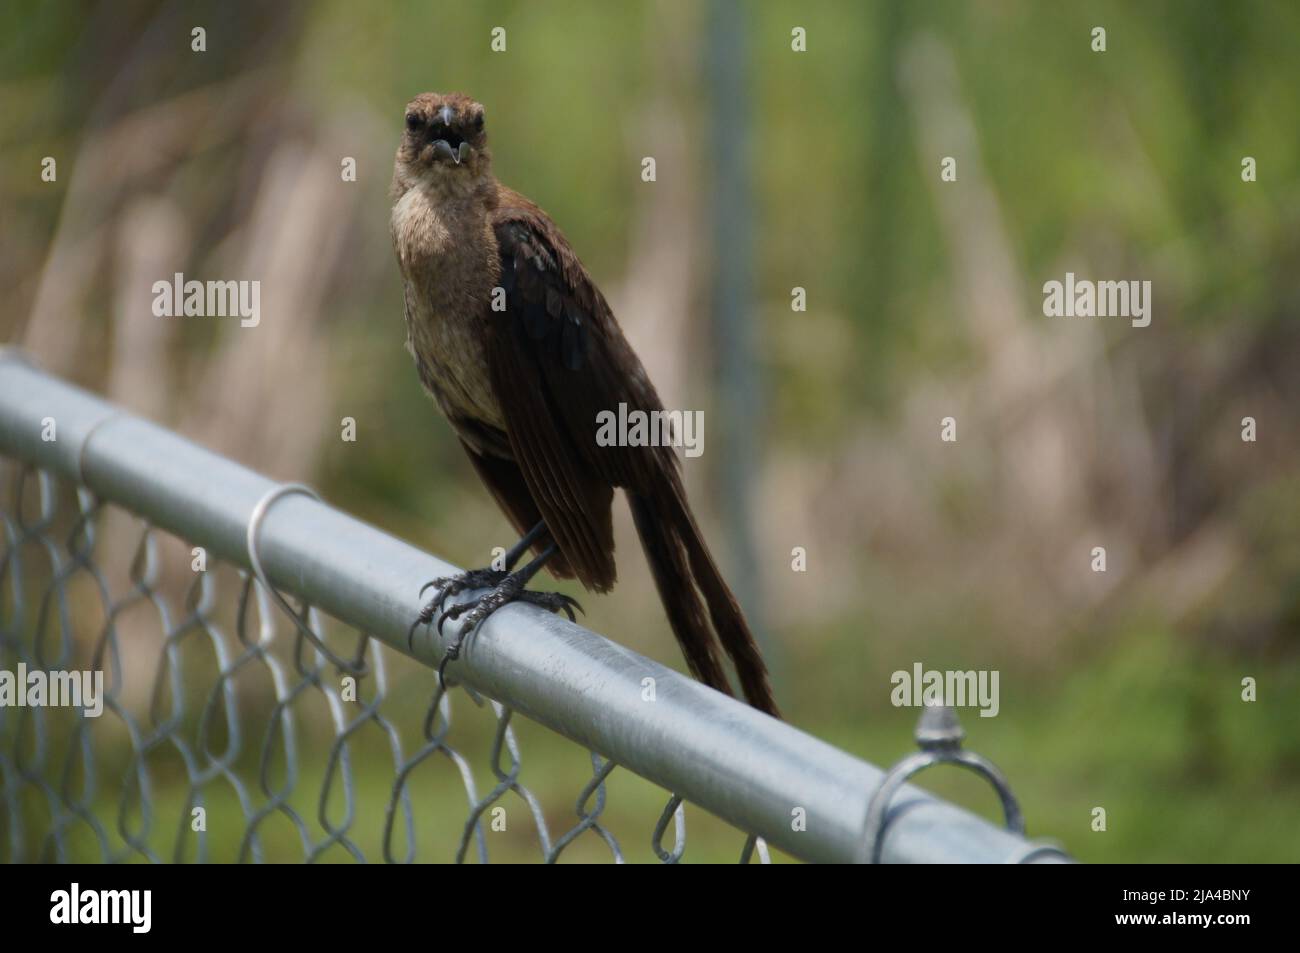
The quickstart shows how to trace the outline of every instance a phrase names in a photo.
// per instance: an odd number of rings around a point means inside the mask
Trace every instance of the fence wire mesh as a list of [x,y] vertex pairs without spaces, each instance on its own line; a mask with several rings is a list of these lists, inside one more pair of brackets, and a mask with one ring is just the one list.
[[[0,670],[15,672],[103,671],[102,713],[95,718],[82,707],[0,706],[0,840],[6,861],[383,861],[596,860],[625,861],[624,849],[606,819],[614,762],[587,751],[588,775],[567,782],[556,769],[555,744],[571,744],[533,724],[534,732],[547,735],[542,798],[526,785],[517,720],[507,705],[439,687],[431,674],[371,638],[305,605],[294,607],[313,636],[353,663],[357,675],[332,663],[296,623],[279,612],[250,572],[207,561],[207,553],[39,469],[5,460],[0,511],[5,537],[0,566]],[[682,799],[670,795],[655,825],[644,824],[641,844],[663,863],[677,863],[687,850]],[[427,704],[418,707],[389,689],[397,665],[431,688]],[[770,859],[762,840],[735,833],[741,862]],[[453,746],[453,713],[470,723]],[[568,817],[559,809],[568,784]]]

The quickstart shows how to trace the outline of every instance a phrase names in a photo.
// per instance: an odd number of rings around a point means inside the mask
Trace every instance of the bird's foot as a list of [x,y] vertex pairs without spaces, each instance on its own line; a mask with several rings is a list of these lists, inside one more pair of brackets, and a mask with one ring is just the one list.
[[[449,619],[454,621],[463,619],[454,639],[447,647],[439,669],[439,680],[445,685],[444,673],[448,663],[458,658],[463,641],[496,610],[512,602],[523,602],[554,612],[563,611],[571,621],[576,621],[575,610],[584,611],[576,599],[561,593],[528,591],[524,588],[530,575],[523,572],[506,573],[488,593],[466,602],[453,605],[438,616],[437,627],[440,635],[444,623]],[[482,588],[467,585],[463,588]]]
[[412,624],[408,633],[408,648],[413,648],[414,635],[417,628],[429,625],[444,607],[447,599],[463,591],[496,587],[506,579],[509,572],[487,568],[466,571],[453,576],[435,578],[425,584],[420,591],[421,598],[431,588],[436,590],[434,598],[425,605]]
[[494,611],[511,602],[524,602],[555,612],[564,611],[572,622],[577,620],[573,609],[584,611],[576,599],[558,592],[538,592],[524,589],[525,581],[516,574],[509,574],[488,593],[468,602],[455,604],[441,614],[437,623],[440,635],[442,625],[447,619],[456,620],[464,616],[461,628],[461,634],[467,634],[488,618]]

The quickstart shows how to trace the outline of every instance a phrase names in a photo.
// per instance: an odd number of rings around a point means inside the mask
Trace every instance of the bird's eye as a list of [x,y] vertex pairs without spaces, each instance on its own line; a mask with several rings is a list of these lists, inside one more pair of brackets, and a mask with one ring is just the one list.
[[415,113],[408,113],[405,117],[405,123],[408,130],[415,131],[419,129],[421,125],[421,117]]
[[482,130],[484,126],[484,113],[480,110],[474,117],[473,123],[476,130]]

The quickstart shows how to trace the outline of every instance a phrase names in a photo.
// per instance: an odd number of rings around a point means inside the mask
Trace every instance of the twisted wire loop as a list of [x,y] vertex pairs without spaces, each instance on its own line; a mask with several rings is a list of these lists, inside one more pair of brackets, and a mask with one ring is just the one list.
[[771,864],[770,853],[766,842],[763,838],[751,834],[747,838],[743,847],[740,862],[743,865],[751,863],[753,855],[757,852],[760,864]]
[[[470,830],[477,827],[480,816],[503,797],[508,792],[512,792],[520,798],[528,809],[538,835],[543,857],[547,856],[551,850],[549,833],[540,803],[532,793],[518,781],[521,765],[518,743],[510,723],[513,712],[498,702],[492,701],[491,706],[498,719],[490,757],[492,771],[498,782],[495,787],[471,808],[457,855],[458,863],[463,860]],[[510,756],[511,762],[508,768],[501,767],[501,755],[503,750]]]
[[[259,548],[259,527],[282,496],[312,491],[295,484],[278,487],[260,500],[247,525],[248,570],[211,560],[203,547],[181,541],[79,485],[62,482],[43,471],[0,457],[0,672],[86,673],[102,678],[102,712],[93,714],[88,696],[71,706],[0,704],[0,861],[115,862],[306,861],[487,861],[531,856],[548,864],[595,848],[618,864],[626,858],[610,826],[608,785],[616,763],[593,751],[568,826],[555,837],[540,790],[556,791],[555,768],[535,757],[526,786],[517,718],[508,700],[483,699],[471,692],[453,733],[453,698],[427,669],[392,651],[364,631],[348,629],[299,597],[271,587]],[[679,863],[686,849],[685,804],[674,794],[657,821],[649,846],[662,863]],[[739,860],[770,860],[763,840],[749,836]],[[662,845],[671,819],[676,835],[671,850]]]
[[[674,794],[669,800],[657,823],[652,836],[652,848],[661,861],[666,864],[677,864],[685,852],[686,840],[686,830],[683,798]],[[675,822],[675,848],[670,852],[662,848],[662,837],[665,832],[670,818]]]
[[[598,835],[609,849],[615,862],[621,864],[626,862],[615,836],[598,822],[605,807],[606,795],[605,782],[616,766],[612,760],[603,759],[597,752],[590,752],[593,775],[581,791],[576,807],[579,822],[558,839],[553,847],[544,857],[546,863],[556,863],[562,852],[583,833],[589,830]],[[594,803],[590,810],[587,803],[594,799]]]

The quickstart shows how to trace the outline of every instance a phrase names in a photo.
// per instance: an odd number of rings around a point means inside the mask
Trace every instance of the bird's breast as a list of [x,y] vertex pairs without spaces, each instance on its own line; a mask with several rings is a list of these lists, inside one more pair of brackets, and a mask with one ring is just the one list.
[[407,345],[416,362],[422,383],[449,415],[468,416],[504,430],[503,416],[492,389],[486,349],[488,309],[499,266],[494,242],[485,221],[469,214],[451,214],[432,205],[419,190],[410,190],[394,206],[392,224],[394,243],[405,284]]
[[432,295],[422,294],[417,288],[414,294],[407,295],[415,301],[407,308],[407,346],[415,359],[422,383],[449,416],[467,416],[504,430],[503,416],[492,388],[483,326],[466,317],[465,312],[455,307],[441,308],[425,303]]

